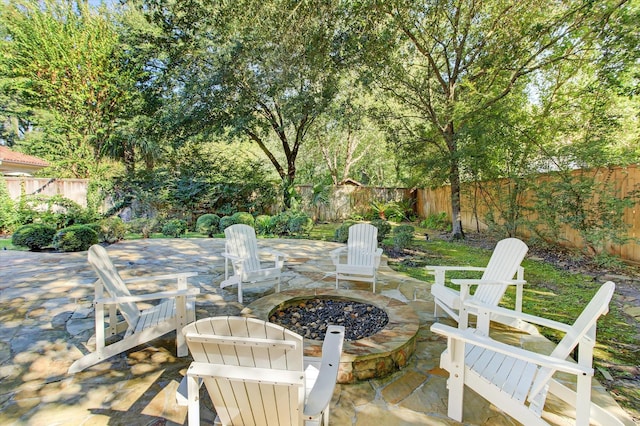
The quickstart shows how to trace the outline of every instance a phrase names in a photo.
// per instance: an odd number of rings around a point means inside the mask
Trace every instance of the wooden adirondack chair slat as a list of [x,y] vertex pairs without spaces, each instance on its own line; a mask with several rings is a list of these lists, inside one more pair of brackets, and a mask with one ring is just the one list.
[[[329,326],[322,353],[332,359],[322,373],[308,376],[304,368],[302,337],[280,326],[252,318],[234,317],[214,317],[200,320],[185,327],[183,331],[194,361],[190,366],[177,392],[178,402],[189,406],[189,425],[199,424],[199,403],[197,398],[200,379],[204,383],[222,424],[237,425],[301,425],[304,419],[317,423],[324,417],[326,423],[328,407],[335,383],[344,334],[344,327]],[[306,386],[314,386],[310,394],[325,404],[318,412],[306,417]],[[315,387],[312,378],[323,388],[314,393]],[[273,344],[277,339],[286,344]],[[256,344],[246,344],[253,339]],[[326,386],[327,381],[332,382],[332,386]],[[212,334],[220,338],[212,338]]]
[[[178,282],[178,290],[137,296],[132,295],[103,247],[95,244],[88,250],[88,261],[98,276],[95,285],[95,314],[96,350],[75,361],[69,369],[69,373],[75,373],[125,351],[175,330],[180,330],[195,316],[193,302],[186,299],[192,298],[199,293],[199,289],[186,289],[186,279],[198,273],[182,273],[148,277],[147,281],[174,279]],[[187,348],[180,333],[176,333],[177,356],[187,355]],[[138,309],[135,301],[161,300],[158,304],[142,311]],[[107,345],[105,339],[116,335],[124,331],[124,335],[120,341]],[[118,312],[122,315],[123,321],[117,321]],[[109,316],[105,323],[105,313]],[[183,312],[182,316],[176,313]]]
[[376,275],[381,259],[382,249],[378,247],[377,235],[378,229],[374,226],[370,224],[356,224],[349,227],[349,233],[347,245],[331,251],[330,254],[332,261],[336,269],[336,290],[339,285],[339,280],[348,280],[368,282],[372,282],[372,290],[375,294]]
[[[524,270],[520,265],[528,250],[527,244],[516,238],[507,238],[498,242],[486,267],[426,266],[427,271],[435,276],[435,282],[430,288],[435,301],[434,316],[439,317],[439,310],[442,310],[458,322],[461,329],[467,326],[469,314],[477,314],[474,310],[468,307],[461,309],[461,301],[466,300],[472,300],[491,305],[498,305],[509,285],[513,285],[517,287],[515,311],[521,312],[522,306],[522,288],[525,283],[524,278]],[[451,282],[462,286],[459,292],[445,285],[445,273],[451,271],[483,271],[482,278],[475,280],[452,279]],[[494,315],[489,319],[519,328],[525,327],[528,332],[536,332],[521,321],[500,317]],[[487,334],[489,317],[486,322],[479,325]],[[475,292],[472,296],[469,291],[471,286],[477,286]]]
[[[622,421],[591,401],[591,381],[593,374],[592,361],[597,319],[608,311],[608,306],[615,289],[614,282],[607,282],[600,288],[571,327],[559,323],[554,328],[565,331],[565,335],[550,355],[543,355],[499,342],[488,337],[481,329],[459,329],[436,323],[430,328],[434,332],[447,337],[448,345],[441,357],[441,367],[450,373],[448,384],[449,392],[448,415],[455,420],[462,422],[464,385],[468,387],[523,424],[530,425],[548,425],[542,416],[546,393],[553,393],[576,408],[576,425],[587,426],[592,420],[607,425],[623,425]],[[546,326],[554,326],[552,321],[489,305],[474,303],[475,308],[484,309],[496,314],[515,317]],[[576,376],[577,385],[575,390],[552,378],[557,371]],[[579,351],[578,363],[565,359],[577,346]]]

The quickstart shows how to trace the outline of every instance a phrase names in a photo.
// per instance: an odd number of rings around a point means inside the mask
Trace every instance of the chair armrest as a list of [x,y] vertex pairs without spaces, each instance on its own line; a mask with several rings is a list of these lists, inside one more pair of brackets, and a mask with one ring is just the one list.
[[432,265],[428,265],[424,267],[427,271],[434,272],[439,270],[444,271],[485,271],[485,267],[462,266],[446,266]]
[[289,256],[288,255],[284,253],[273,249],[267,248],[259,248],[258,252],[259,251],[261,253],[268,253],[276,257],[277,258],[286,258]]
[[300,371],[278,370],[269,368],[265,368],[241,366],[217,364],[213,364],[205,362],[197,362],[193,361],[190,365],[187,371],[187,376],[198,377],[213,377],[220,378],[231,381],[238,381],[275,385],[304,386],[304,377]]
[[347,247],[345,246],[341,247],[339,247],[330,251],[329,253],[331,258],[335,258],[337,259],[342,253],[347,251]]
[[436,265],[432,266],[428,265],[424,267],[426,268],[427,272],[435,276],[434,277],[435,285],[445,285],[445,275],[446,271],[476,271],[481,272],[485,270],[485,267],[459,266],[438,266]]
[[186,272],[184,273],[176,273],[160,275],[155,276],[143,277],[139,277],[129,278],[124,280],[125,284],[142,282],[164,280],[175,279],[186,278],[199,275],[197,272]]
[[508,309],[498,306],[489,305],[473,300],[469,300],[463,303],[478,310],[478,312],[486,312],[492,314],[497,314],[503,316],[528,322],[529,323],[540,325],[546,327],[552,328],[559,331],[568,332],[571,328],[571,326],[563,323],[540,317]]
[[523,285],[528,282],[525,280],[494,280],[472,279],[451,279],[451,283],[458,285],[472,286],[475,285]]
[[462,330],[445,325],[441,323],[436,323],[431,326],[431,331],[451,339],[458,340],[499,353],[544,367],[576,375],[593,375],[593,368],[592,368],[562,359],[541,354],[503,343],[483,335],[475,334],[476,329],[469,328]]
[[221,253],[221,255],[227,259],[233,261],[238,261],[242,260],[242,258],[230,254],[225,252]]
[[335,388],[345,334],[345,328],[341,326],[330,325],[327,329],[322,348],[322,354],[320,370],[316,381],[308,396],[304,409],[304,417],[314,417],[318,415],[329,405]]
[[179,290],[137,295],[107,298],[99,298],[94,300],[94,303],[109,304],[136,302],[155,300],[173,298],[181,296],[194,296],[200,293],[200,289],[185,289],[183,290]]

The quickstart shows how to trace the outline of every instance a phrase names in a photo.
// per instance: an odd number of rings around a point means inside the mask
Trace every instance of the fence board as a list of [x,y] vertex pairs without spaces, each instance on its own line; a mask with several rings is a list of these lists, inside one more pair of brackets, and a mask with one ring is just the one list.
[[[485,197],[477,197],[474,207],[474,184],[467,184],[463,186],[461,197],[461,216],[463,227],[467,229],[483,231],[489,228],[484,219],[491,209],[489,200]],[[636,240],[640,238],[640,208],[637,203],[633,207],[625,209],[623,216],[624,222],[629,227],[627,235],[636,241],[620,246],[610,244],[607,248],[608,252],[625,260],[635,262],[640,262],[640,244]],[[620,196],[625,196],[640,188],[640,169],[635,166],[619,167],[594,171],[594,175],[599,182],[607,180],[614,183],[614,187]],[[422,218],[445,211],[451,217],[450,194],[450,187],[446,186],[433,189],[421,189],[417,191],[416,213]],[[580,233],[564,225],[559,234],[563,244],[572,247],[585,248]],[[519,201],[520,206],[532,207],[533,194],[525,193]],[[507,179],[490,183],[496,185],[508,185]],[[542,175],[537,179],[537,183],[550,179],[548,175]],[[528,219],[535,219],[537,215],[533,212],[528,215]],[[522,236],[529,236],[520,230]]]

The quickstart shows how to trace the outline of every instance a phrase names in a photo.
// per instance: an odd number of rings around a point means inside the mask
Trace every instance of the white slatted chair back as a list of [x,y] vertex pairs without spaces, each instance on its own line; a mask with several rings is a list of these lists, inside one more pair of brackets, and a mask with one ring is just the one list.
[[[88,261],[98,276],[109,295],[114,298],[126,296],[130,296],[131,294],[120,275],[118,271],[113,264],[104,247],[97,245],[92,245],[88,251]],[[130,328],[135,327],[140,316],[140,312],[135,303],[131,302],[118,303],[118,307]]]
[[356,224],[349,227],[349,235],[347,245],[347,264],[354,266],[375,266],[376,259],[374,255],[377,249],[377,238],[378,228],[370,224]]
[[[194,361],[235,367],[252,367],[276,370],[295,371],[304,374],[303,359],[303,338],[296,334],[278,325],[251,318],[233,317],[214,317],[199,320],[185,327],[183,332]],[[251,377],[257,374],[248,368],[246,377],[236,380],[225,378],[205,377],[203,380],[222,424],[227,425],[301,425],[305,394],[304,386],[277,385],[260,383],[259,377]],[[223,340],[226,335],[229,339]]]
[[261,269],[260,260],[258,254],[258,250],[256,234],[254,228],[250,226],[242,224],[236,224],[228,227],[224,230],[226,242],[225,241],[226,252],[231,255],[243,259],[247,259],[243,263],[243,279],[246,279],[246,274]]
[[[482,276],[482,280],[495,281],[511,280],[516,274],[528,250],[528,246],[522,241],[516,238],[507,238],[498,242]],[[503,296],[508,286],[509,285],[479,285],[472,298],[488,305],[497,305]]]
[[[595,344],[596,324],[600,316],[609,312],[609,304],[615,290],[615,284],[610,281],[603,284],[576,320],[570,329],[561,340],[553,351],[549,356],[559,359],[566,359],[581,341],[583,338],[587,337],[590,343],[585,356],[590,357],[587,362],[591,363],[592,351]],[[529,399],[535,399],[539,391],[544,391],[547,384],[556,371],[551,368],[541,368],[536,377],[531,389]],[[580,359],[581,364],[586,362]]]

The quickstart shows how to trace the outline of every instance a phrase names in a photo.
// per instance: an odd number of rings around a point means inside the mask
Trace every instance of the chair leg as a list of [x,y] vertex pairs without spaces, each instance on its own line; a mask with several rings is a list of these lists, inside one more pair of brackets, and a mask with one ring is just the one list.
[[199,393],[199,387],[198,378],[193,376],[188,376],[188,426],[200,426]]

